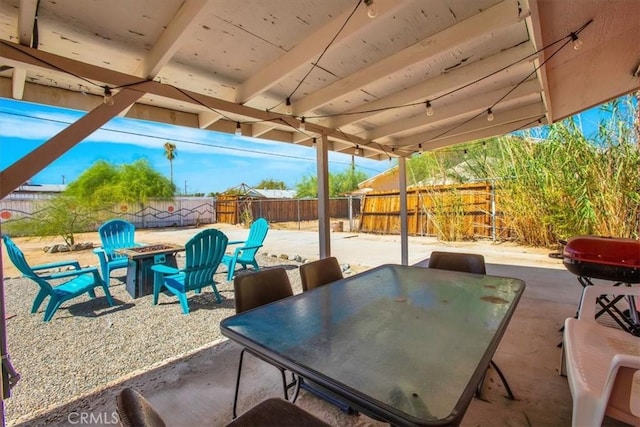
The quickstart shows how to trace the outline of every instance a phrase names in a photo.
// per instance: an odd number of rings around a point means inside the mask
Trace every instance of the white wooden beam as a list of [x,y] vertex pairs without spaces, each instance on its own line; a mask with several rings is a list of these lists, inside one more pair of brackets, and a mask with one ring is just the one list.
[[[463,134],[446,137],[423,144],[424,151],[433,150],[462,143],[470,142],[485,138],[500,136],[511,133],[517,130],[521,130],[529,127],[540,126],[537,122],[535,124],[531,124],[532,118],[528,118],[502,124],[477,131],[472,134]],[[541,124],[545,124],[548,123],[546,118],[542,118]]]
[[164,66],[167,64],[183,43],[191,36],[194,26],[197,25],[197,18],[204,9],[207,4],[207,0],[186,0],[180,7],[176,14],[162,33],[152,48],[139,66],[136,74],[144,78],[152,79],[156,77]]
[[252,133],[251,131],[251,136],[256,137],[263,135],[276,127],[272,124],[270,123],[266,123],[260,122],[262,123],[255,123],[251,125]]
[[20,100],[23,99],[25,85],[26,83],[27,70],[21,67],[13,68],[12,85],[12,98]]
[[[354,3],[346,2],[346,9],[334,19],[299,42],[290,50],[252,76],[239,86],[236,93],[236,102],[244,104],[269,89],[305,64],[311,67],[311,63],[314,58],[322,53],[328,43],[338,32],[353,10]],[[370,19],[364,11],[355,11],[348,24],[340,33],[334,42],[334,44],[360,30],[369,23]],[[391,13],[402,5],[395,0],[376,0],[375,4],[378,9],[378,18],[385,13]]]
[[395,72],[427,58],[444,52],[467,41],[512,24],[517,23],[517,0],[505,0],[463,21],[436,34],[418,42],[368,67],[362,69],[293,103],[292,107],[294,115],[301,116],[316,108],[320,107],[344,95]]
[[390,107],[409,104],[431,98],[434,95],[455,89],[476,81],[496,71],[506,67],[532,55],[535,51],[530,43],[525,43],[501,52],[438,76],[380,99],[368,103],[362,107],[357,107],[347,111],[341,116],[319,123],[334,128],[339,128],[379,113],[373,112],[358,114],[353,114],[363,110],[370,111],[383,110]]
[[34,175],[46,167],[82,140],[89,136],[125,108],[132,104],[145,93],[125,88],[113,96],[114,104],[110,106],[102,103],[92,111],[84,115],[78,120],[26,155],[0,172],[0,199],[9,194]]
[[423,133],[402,138],[396,140],[395,145],[400,146],[415,146],[422,144],[423,149],[440,140],[456,136],[464,136],[465,140],[474,140],[480,137],[476,135],[487,129],[494,128],[503,124],[507,124],[525,120],[531,121],[544,116],[545,112],[544,106],[541,101],[533,104],[517,108],[504,111],[494,111],[495,119],[489,123],[484,113],[466,123],[460,125],[450,124],[449,126],[436,129]]
[[[270,121],[279,120],[294,128],[298,128],[300,121],[288,115],[265,111],[184,89],[180,89],[151,80],[140,81],[139,77],[109,69],[85,63],[43,51],[0,40],[0,57],[7,65],[16,66],[23,66],[36,70],[40,68],[51,70],[58,70],[63,69],[70,73],[92,80],[105,83],[113,87],[120,87],[128,85],[148,94],[152,94],[182,102],[199,105],[211,109],[247,117],[261,121]],[[342,140],[365,146],[372,142],[350,134],[308,122],[306,126],[310,133],[321,134],[336,140]]]
[[433,116],[427,116],[426,113],[418,115],[401,120],[394,121],[382,126],[380,126],[364,134],[364,138],[374,140],[387,137],[396,133],[403,132],[414,128],[423,127],[429,125],[435,125],[439,122],[445,121],[451,124],[451,119],[457,116],[466,115],[467,118],[471,112],[477,113],[481,110],[489,108],[493,103],[511,91],[501,102],[507,102],[519,98],[528,96],[540,92],[540,88],[539,83],[536,79],[532,79],[518,86],[511,85],[474,96],[465,98],[456,103],[444,106],[436,109]]
[[26,46],[31,46],[34,24],[37,8],[38,0],[20,0],[18,19],[18,35],[20,44]]
[[199,113],[198,114],[198,123],[200,129],[205,129],[212,125],[223,117],[221,114],[211,111],[204,111]]

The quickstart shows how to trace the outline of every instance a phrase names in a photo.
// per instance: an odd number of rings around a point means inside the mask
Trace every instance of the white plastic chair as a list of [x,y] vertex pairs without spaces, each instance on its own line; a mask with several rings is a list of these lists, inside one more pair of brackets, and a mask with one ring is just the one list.
[[640,287],[587,286],[584,290],[578,319],[570,318],[566,319],[564,333],[564,351],[567,377],[573,401],[573,410],[572,423],[573,427],[600,426],[605,415],[633,425],[640,425],[640,415],[634,414],[637,410],[638,383],[634,385],[634,374],[637,382],[637,373],[640,369],[640,338],[622,330],[609,327],[597,323],[595,316],[596,312],[596,299],[601,295],[627,295],[640,296]]

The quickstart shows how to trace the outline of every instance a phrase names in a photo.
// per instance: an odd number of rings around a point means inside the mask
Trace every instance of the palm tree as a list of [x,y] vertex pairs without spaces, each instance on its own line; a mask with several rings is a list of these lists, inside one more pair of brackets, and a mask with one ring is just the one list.
[[172,143],[168,142],[166,142],[163,147],[164,147],[164,153],[165,157],[169,160],[170,164],[170,178],[172,185],[173,183],[173,161],[177,155],[177,152],[176,145]]

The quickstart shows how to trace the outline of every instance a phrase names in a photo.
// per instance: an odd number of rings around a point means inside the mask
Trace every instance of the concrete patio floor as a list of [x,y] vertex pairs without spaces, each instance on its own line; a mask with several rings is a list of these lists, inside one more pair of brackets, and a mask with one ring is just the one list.
[[[432,239],[411,238],[409,250],[409,262],[413,264],[428,257],[432,250],[446,250],[485,254],[488,274],[521,278],[526,282],[527,288],[493,359],[505,375],[516,397],[514,401],[507,399],[503,385],[493,370],[489,370],[481,399],[474,398],[463,420],[463,426],[570,426],[572,402],[566,378],[559,376],[561,333],[559,329],[566,318],[575,314],[581,288],[574,275],[565,270],[560,260],[550,258],[547,250],[521,248],[484,242],[445,245]],[[221,426],[231,421],[232,404],[237,366],[240,348],[231,341],[221,340],[205,347],[112,382],[108,388],[56,408],[43,416],[29,421],[27,425],[76,425],[83,415],[94,421],[91,425],[112,425],[116,394],[124,387],[134,387],[145,395],[170,426]],[[399,237],[359,235],[347,233],[332,233],[332,252],[341,262],[369,266],[400,262]],[[239,402],[239,414],[266,398],[281,395],[279,370],[248,355],[245,359]],[[270,230],[264,250],[274,254],[296,254],[312,259],[317,257],[317,232]],[[338,426],[369,426],[385,425],[362,415],[348,415],[327,403],[301,390],[297,404],[331,424]],[[184,230],[175,230],[157,238],[166,241],[181,241]],[[245,230],[225,229],[231,241],[244,236]],[[605,419],[605,426],[625,425],[610,419]]]

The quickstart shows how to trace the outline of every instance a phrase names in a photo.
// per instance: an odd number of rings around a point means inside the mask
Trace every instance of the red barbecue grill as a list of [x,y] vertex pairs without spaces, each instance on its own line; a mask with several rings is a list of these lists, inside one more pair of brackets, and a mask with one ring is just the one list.
[[[591,279],[599,279],[613,282],[614,286],[637,284],[640,283],[640,241],[631,239],[594,236],[576,236],[567,241],[563,251],[563,263],[568,271],[578,276],[578,280],[583,287],[594,285]],[[607,295],[603,295],[597,300],[602,309],[597,313],[597,317],[607,312],[615,322],[625,330],[640,337],[640,322],[634,296],[628,296],[629,310],[621,311],[616,305],[623,297],[619,296],[611,300]]]

